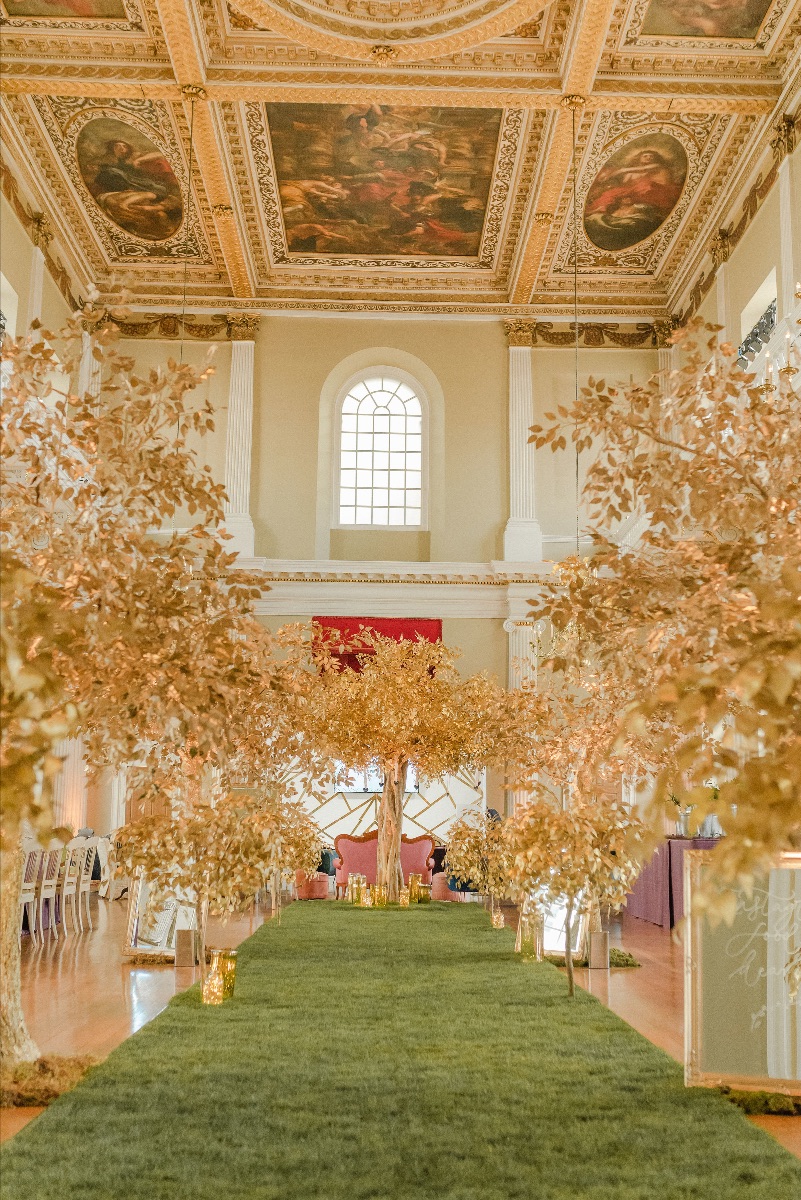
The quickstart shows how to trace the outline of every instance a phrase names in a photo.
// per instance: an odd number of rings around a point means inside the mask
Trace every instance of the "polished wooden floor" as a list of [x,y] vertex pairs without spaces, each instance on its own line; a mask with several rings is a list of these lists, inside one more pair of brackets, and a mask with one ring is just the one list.
[[[126,965],[121,955],[126,919],[126,901],[107,902],[91,896],[94,932],[33,943],[25,936],[22,949],[23,1003],[31,1033],[43,1053],[69,1054],[90,1053],[103,1056],[159,1013],[172,996],[195,983],[195,971],[168,966],[148,967]],[[680,1062],[683,1058],[683,978],[682,947],[666,931],[634,918],[622,918],[612,925],[612,942],[634,954],[643,965],[638,969],[576,972],[577,982],[651,1041]],[[236,946],[262,923],[263,915],[259,909],[249,916],[235,918],[225,924],[210,922],[209,945]],[[801,1159],[801,1117],[752,1118]],[[0,1110],[0,1137],[10,1137],[41,1110]]]

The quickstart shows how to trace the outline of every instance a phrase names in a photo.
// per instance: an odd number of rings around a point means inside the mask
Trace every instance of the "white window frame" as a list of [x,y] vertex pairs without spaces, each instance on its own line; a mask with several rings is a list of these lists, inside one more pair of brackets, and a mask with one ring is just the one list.
[[[428,397],[421,383],[413,375],[399,367],[376,364],[362,369],[350,376],[338,392],[334,409],[331,506],[331,529],[350,531],[366,530],[388,532],[425,532],[429,530],[430,424],[430,407]],[[376,376],[387,377],[404,384],[413,391],[420,404],[421,412],[421,523],[413,525],[362,523],[344,524],[340,522],[340,492],[342,413],[344,403],[351,391],[356,385]]]

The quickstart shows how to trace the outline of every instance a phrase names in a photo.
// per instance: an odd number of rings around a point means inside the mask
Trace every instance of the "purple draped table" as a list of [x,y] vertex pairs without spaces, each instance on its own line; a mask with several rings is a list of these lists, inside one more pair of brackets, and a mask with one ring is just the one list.
[[626,909],[627,914],[669,929],[683,918],[684,911],[683,871],[685,854],[688,849],[710,849],[716,845],[717,838],[696,837],[692,838],[671,838],[658,848],[649,863],[644,867],[627,900]]

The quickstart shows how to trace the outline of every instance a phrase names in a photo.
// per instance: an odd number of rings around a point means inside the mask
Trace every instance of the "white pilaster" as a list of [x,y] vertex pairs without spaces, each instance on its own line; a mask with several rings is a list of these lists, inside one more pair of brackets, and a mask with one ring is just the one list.
[[228,547],[241,556],[251,558],[255,556],[255,532],[249,510],[250,494],[255,343],[251,340],[236,340],[231,343],[231,364],[226,447],[226,472],[225,485],[228,498],[225,508],[225,525],[227,532],[234,536]]
[[716,286],[716,323],[723,327],[719,335],[721,342],[729,341],[729,317],[728,290],[728,262],[721,262],[717,268],[715,280]]
[[503,627],[508,636],[508,687],[515,688],[532,680],[535,674],[534,659],[534,648],[535,630],[533,621],[525,618],[518,619],[510,618],[504,622]]
[[84,395],[88,393],[95,397],[99,397],[101,386],[101,365],[93,356],[93,337],[85,331],[82,335],[82,349],[78,377],[78,393]]
[[788,318],[793,314],[795,307],[795,294],[796,272],[799,265],[794,262],[793,241],[793,209],[792,182],[790,170],[790,157],[788,153],[783,159],[779,167],[778,177],[779,187],[780,221],[780,289],[778,319]]
[[69,738],[58,744],[55,749],[56,754],[64,759],[62,769],[55,781],[53,799],[54,809],[54,824],[70,826],[74,832],[85,826],[87,811],[87,783],[82,738]]
[[510,489],[509,516],[504,535],[504,559],[508,562],[536,562],[542,560],[542,531],[536,516],[535,471],[535,449],[528,441],[530,428],[534,421],[534,408],[531,340],[529,335],[528,344],[514,344],[518,340],[510,335],[509,356],[509,453]]
[[43,300],[43,284],[45,260],[43,250],[38,246],[34,246],[32,256],[25,331],[20,332],[27,332],[34,320],[41,320]]

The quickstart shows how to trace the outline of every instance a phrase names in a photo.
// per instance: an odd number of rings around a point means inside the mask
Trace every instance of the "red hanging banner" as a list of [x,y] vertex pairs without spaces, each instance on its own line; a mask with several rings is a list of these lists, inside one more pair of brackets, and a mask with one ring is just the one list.
[[[442,641],[442,620],[438,619],[351,617],[313,617],[314,623],[319,626],[323,634],[338,635],[345,641],[365,630],[398,641],[403,640],[416,641],[418,637],[431,642]],[[344,666],[359,670],[359,663],[356,654],[346,654],[339,656]],[[359,653],[370,653],[369,648]]]

